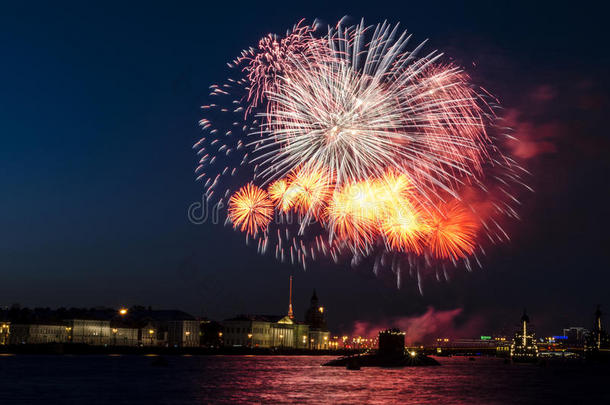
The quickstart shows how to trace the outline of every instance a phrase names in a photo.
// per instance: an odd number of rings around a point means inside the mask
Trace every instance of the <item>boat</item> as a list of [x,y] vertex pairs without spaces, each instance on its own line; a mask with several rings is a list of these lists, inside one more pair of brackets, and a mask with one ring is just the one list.
[[405,334],[397,329],[388,329],[379,333],[379,347],[377,351],[343,357],[327,362],[323,366],[345,367],[351,370],[356,370],[362,367],[403,367],[426,366],[434,366],[441,365],[436,360],[421,353],[413,350],[409,351],[405,349],[404,342]]
[[535,341],[535,334],[528,330],[529,318],[525,310],[521,319],[521,330],[516,333],[510,348],[510,356],[513,362],[530,363],[534,363],[538,361],[538,348]]

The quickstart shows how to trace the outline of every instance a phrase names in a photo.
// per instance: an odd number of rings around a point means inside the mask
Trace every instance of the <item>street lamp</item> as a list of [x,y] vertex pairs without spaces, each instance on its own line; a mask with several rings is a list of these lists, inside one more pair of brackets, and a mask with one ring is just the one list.
[[128,312],[128,309],[126,308],[120,308],[119,311],[118,311],[121,316],[125,316]]

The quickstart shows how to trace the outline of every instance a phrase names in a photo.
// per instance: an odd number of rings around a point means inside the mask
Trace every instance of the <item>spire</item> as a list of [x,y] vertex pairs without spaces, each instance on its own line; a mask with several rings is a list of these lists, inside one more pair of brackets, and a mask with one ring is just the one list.
[[317,293],[316,295],[316,291],[314,288],[313,293],[311,298],[311,302],[313,305],[314,301],[317,305],[318,300]]
[[528,322],[530,321],[525,308],[524,307],[523,315],[521,319],[522,322],[530,323]]
[[289,301],[288,312],[288,316],[290,319],[294,319],[294,317],[292,305],[292,282],[293,276],[291,275],[289,281],[290,279],[289,288]]
[[598,303],[595,314],[596,320],[596,326],[599,325],[601,325],[601,318],[602,314],[601,309],[601,307]]

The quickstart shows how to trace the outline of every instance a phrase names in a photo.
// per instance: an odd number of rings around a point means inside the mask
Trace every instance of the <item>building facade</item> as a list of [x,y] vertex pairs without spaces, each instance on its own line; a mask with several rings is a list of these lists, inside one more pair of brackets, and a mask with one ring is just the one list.
[[169,347],[198,347],[200,338],[200,322],[196,320],[177,320],[168,322],[168,333],[167,337]]
[[112,344],[112,331],[109,320],[77,319],[72,319],[67,321],[69,336],[69,342],[101,346]]
[[319,302],[315,288],[310,301],[310,306],[305,314],[305,322],[309,327],[309,334],[308,339],[309,349],[314,350],[328,350],[330,341],[330,333],[327,328],[325,309]]
[[319,303],[315,289],[312,296],[310,306],[305,315],[305,322],[295,322],[292,310],[291,289],[290,292],[288,314],[284,316],[256,315],[240,315],[236,317],[224,320],[222,324],[222,344],[226,347],[277,348],[289,348],[319,350],[326,350],[330,348],[330,333],[327,328],[324,309]]
[[134,347],[139,345],[139,328],[121,327],[111,327],[111,344],[114,346],[129,346]]
[[10,329],[10,322],[6,321],[0,323],[0,345],[8,345],[9,343]]
[[249,347],[272,348],[292,348],[296,347],[295,322],[288,316],[250,315],[241,315],[234,318],[228,319],[222,322],[223,345],[226,347]]
[[69,332],[66,326],[62,324],[14,324],[10,326],[10,332],[8,340],[10,344],[37,344],[60,343],[64,343],[68,341],[68,334]]

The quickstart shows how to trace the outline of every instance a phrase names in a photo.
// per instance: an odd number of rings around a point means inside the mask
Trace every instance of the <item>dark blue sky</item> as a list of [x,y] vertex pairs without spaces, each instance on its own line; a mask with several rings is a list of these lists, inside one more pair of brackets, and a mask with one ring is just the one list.
[[[492,328],[513,322],[524,305],[531,309],[533,319],[547,329],[574,324],[588,324],[595,304],[603,303],[608,310],[608,205],[608,61],[604,13],[585,2],[562,5],[557,2],[533,5],[528,2],[357,2],[282,2],[248,3],[202,2],[115,2],[16,2],[0,6],[0,46],[2,50],[0,112],[0,305],[75,306],[138,304],[179,308],[220,319],[238,312],[276,313],[285,310],[287,275],[295,271],[297,313],[302,313],[314,285],[328,310],[331,327],[349,325],[353,320],[419,314],[429,305],[439,309],[464,308],[464,317],[483,316]],[[539,154],[523,156],[537,193],[523,196],[523,222],[512,225],[513,243],[493,250],[485,262],[485,269],[471,273],[459,272],[451,283],[428,283],[422,298],[411,281],[398,291],[389,281],[372,276],[369,270],[327,265],[313,266],[306,272],[258,255],[253,247],[245,247],[242,236],[220,226],[189,224],[186,207],[200,199],[201,185],[194,181],[195,157],[190,147],[199,136],[200,105],[207,101],[208,86],[226,78],[226,62],[268,32],[282,33],[303,17],[333,23],[345,14],[374,23],[387,19],[400,22],[420,40],[430,38],[429,49],[440,48],[466,67],[474,79],[500,98],[518,134],[523,134]]]

